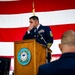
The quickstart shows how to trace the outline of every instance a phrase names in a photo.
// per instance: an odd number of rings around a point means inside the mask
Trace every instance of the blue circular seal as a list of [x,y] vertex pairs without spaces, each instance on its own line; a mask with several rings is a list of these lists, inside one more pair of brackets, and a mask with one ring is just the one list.
[[18,61],[21,65],[26,65],[30,62],[31,56],[30,50],[27,49],[27,48],[23,48],[19,50],[21,51],[18,52],[18,57],[17,55]]

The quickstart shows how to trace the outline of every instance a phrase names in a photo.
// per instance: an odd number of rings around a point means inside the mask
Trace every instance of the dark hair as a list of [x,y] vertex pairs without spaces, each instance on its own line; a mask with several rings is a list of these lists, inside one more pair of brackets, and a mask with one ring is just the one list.
[[32,16],[28,19],[38,20],[39,22],[39,18],[36,16]]

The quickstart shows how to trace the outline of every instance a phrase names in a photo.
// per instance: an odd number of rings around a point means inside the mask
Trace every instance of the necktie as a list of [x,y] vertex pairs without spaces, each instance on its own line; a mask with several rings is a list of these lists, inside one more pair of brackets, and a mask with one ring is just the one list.
[[37,28],[34,28],[34,36],[36,39],[37,33]]
[[34,33],[36,33],[37,29],[38,28],[34,28]]

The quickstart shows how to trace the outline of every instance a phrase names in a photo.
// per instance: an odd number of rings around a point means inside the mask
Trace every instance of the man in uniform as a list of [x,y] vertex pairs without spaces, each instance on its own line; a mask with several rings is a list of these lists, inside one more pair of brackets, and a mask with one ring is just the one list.
[[[53,42],[53,37],[52,32],[50,28],[51,27],[46,26],[42,26],[39,22],[39,18],[36,16],[31,16],[29,19],[30,24],[28,29],[23,37],[23,40],[28,39],[34,39],[39,43],[43,45],[47,46],[48,49],[52,44]],[[49,58],[50,60],[50,55]],[[48,61],[50,61],[49,59]]]

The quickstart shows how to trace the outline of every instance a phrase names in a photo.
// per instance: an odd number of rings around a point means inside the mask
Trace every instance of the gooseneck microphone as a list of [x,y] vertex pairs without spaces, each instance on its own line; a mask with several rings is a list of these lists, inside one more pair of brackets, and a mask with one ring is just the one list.
[[47,43],[43,37],[42,34],[38,33],[38,36],[39,34],[41,41],[42,39],[47,46]]
[[44,45],[46,48],[47,55],[46,53],[47,56],[45,57],[47,58],[46,62],[49,63],[51,58],[51,56],[50,52],[48,52],[49,49],[52,53],[52,51],[48,48],[46,40],[43,38],[42,34],[38,33],[38,34],[40,37],[40,39],[44,41],[45,45]]

